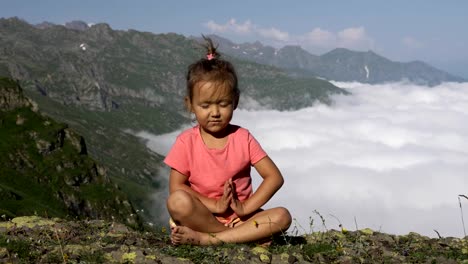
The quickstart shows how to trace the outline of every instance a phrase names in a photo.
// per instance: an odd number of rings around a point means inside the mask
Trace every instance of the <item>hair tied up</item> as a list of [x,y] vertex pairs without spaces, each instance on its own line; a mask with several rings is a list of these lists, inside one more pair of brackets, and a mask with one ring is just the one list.
[[216,59],[220,56],[219,55],[216,50],[217,50],[217,46],[215,47],[211,38],[207,37],[202,34],[203,39],[207,42],[206,43],[205,47],[207,51],[206,55],[206,59],[209,61],[215,59]]
[[210,53],[206,55],[206,59],[209,60],[211,60],[215,58],[215,55],[211,53]]

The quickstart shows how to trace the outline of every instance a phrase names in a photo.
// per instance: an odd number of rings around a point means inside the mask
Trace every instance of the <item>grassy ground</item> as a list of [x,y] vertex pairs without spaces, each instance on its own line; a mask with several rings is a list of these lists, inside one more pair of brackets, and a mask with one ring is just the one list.
[[316,232],[299,236],[282,235],[273,238],[273,243],[268,247],[263,247],[256,244],[226,244],[219,246],[175,246],[171,245],[167,229],[163,227],[156,231],[135,231],[121,224],[97,220],[81,221],[67,221],[60,219],[50,219],[31,216],[15,218],[9,221],[0,222],[0,262],[21,263],[468,263],[468,238],[429,238],[413,233],[402,236],[398,236],[376,232],[369,229],[354,231],[342,231],[330,230],[326,232]]

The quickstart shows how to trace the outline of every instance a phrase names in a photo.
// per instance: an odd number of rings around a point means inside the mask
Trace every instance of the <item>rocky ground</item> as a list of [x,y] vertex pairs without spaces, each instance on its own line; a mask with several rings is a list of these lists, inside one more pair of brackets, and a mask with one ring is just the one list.
[[28,216],[0,222],[0,263],[15,263],[468,263],[468,238],[429,238],[413,233],[402,236],[398,236],[375,232],[369,229],[354,231],[342,231],[330,230],[326,232],[317,232],[300,236],[278,236],[269,247],[263,247],[253,244],[224,245],[215,247],[181,246],[176,247],[170,244],[168,233],[164,227],[157,231],[136,231],[118,223],[107,222],[99,220],[71,221],[60,219],[50,219],[33,216]]

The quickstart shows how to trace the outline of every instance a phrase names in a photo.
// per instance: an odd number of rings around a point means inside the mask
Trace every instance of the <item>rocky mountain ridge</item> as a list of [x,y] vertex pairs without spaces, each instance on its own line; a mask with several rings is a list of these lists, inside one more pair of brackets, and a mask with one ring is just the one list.
[[221,49],[231,56],[263,64],[275,66],[279,68],[287,70],[292,76],[315,76],[324,78],[330,80],[348,82],[354,81],[358,82],[375,84],[378,83],[408,81],[419,84],[432,86],[445,82],[464,82],[464,79],[435,68],[428,64],[421,61],[414,61],[405,63],[401,62],[392,61],[371,51],[364,52],[358,51],[353,51],[343,48],[337,48],[320,56],[311,54],[299,46],[287,46],[277,49],[270,46],[266,46],[259,42],[239,44],[212,34],[211,37],[218,42]]
[[[132,30],[124,31],[114,30],[104,23],[88,26],[79,21],[64,26],[48,24],[36,27],[16,18],[0,19],[0,56],[0,75],[8,76],[21,81],[25,89],[34,90],[57,101],[61,101],[66,104],[82,105],[93,110],[109,110],[127,105],[127,100],[145,100],[152,106],[161,110],[168,109],[176,113],[183,107],[174,108],[174,104],[182,106],[185,82],[184,77],[187,65],[202,57],[204,52],[199,43],[183,36],[171,33],[167,34],[155,34]],[[311,78],[297,80],[289,78],[285,72],[271,67],[234,60],[239,74],[243,96],[257,101],[260,106],[276,109],[295,109],[311,105],[316,100],[327,102],[329,94],[346,92],[325,81]],[[298,95],[293,102],[290,98],[290,93]],[[303,97],[304,93],[311,95]]]

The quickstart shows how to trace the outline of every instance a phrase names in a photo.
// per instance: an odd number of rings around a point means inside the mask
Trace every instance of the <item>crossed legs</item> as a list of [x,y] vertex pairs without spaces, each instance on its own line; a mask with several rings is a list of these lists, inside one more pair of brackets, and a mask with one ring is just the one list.
[[203,205],[199,199],[182,190],[171,193],[167,201],[167,207],[170,215],[177,225],[171,228],[171,241],[176,244],[214,245],[224,243],[242,243],[258,241],[269,237],[280,232],[285,232],[289,227],[291,223],[291,216],[288,210],[282,207],[278,207],[257,212],[246,219],[241,219],[243,223],[240,223],[231,228],[225,226],[217,220],[211,212]]

